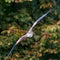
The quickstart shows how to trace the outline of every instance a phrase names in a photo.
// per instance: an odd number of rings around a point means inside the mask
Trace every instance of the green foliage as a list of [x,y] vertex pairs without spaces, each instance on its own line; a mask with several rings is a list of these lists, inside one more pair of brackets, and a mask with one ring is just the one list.
[[21,44],[18,44],[14,50],[12,56],[11,54],[9,60],[60,60],[60,5],[59,0],[55,1],[56,0],[0,0],[0,58],[1,60],[5,60],[5,59],[13,45],[18,39],[19,38],[27,32],[31,26],[36,20],[37,19],[46,12],[50,9],[53,8],[54,10],[49,14],[48,15],[44,20],[37,24],[37,25],[34,29],[34,37],[32,38],[28,38],[20,43]]

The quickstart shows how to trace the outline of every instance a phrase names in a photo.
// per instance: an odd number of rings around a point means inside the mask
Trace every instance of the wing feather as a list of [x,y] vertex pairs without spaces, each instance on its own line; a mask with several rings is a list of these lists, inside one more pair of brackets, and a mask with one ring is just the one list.
[[52,9],[49,10],[49,11],[40,17],[36,20],[30,29],[31,31],[33,29],[38,22],[48,15],[49,12],[51,12]]
[[24,35],[20,38],[19,38],[15,44],[14,44],[7,57],[9,57],[9,56],[12,52],[18,43],[27,38],[26,34]]

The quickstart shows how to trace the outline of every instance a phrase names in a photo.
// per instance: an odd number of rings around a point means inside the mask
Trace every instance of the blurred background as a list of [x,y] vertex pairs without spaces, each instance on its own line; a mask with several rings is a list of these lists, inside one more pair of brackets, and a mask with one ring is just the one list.
[[33,38],[28,38],[20,43],[21,44],[18,44],[10,56],[10,58],[8,60],[60,60],[60,0],[0,0],[0,60],[5,60],[7,59],[5,59],[12,47],[19,38],[27,32],[32,25],[36,20],[50,9],[53,8],[53,11],[50,12],[47,17],[42,20],[35,26],[34,30],[34,34]]

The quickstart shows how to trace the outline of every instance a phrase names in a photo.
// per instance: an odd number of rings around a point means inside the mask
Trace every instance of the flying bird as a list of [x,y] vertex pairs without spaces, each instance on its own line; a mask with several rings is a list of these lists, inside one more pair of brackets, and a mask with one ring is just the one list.
[[20,43],[20,42],[28,37],[30,38],[33,37],[33,29],[37,23],[45,17],[46,17],[49,12],[51,12],[51,8],[49,11],[37,19],[33,24],[27,33],[18,39],[16,43],[14,44],[7,57],[7,59],[12,52],[18,43]]

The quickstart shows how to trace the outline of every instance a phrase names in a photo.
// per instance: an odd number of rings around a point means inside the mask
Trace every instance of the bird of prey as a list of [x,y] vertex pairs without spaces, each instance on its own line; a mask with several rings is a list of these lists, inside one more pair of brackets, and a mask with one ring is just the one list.
[[18,39],[17,41],[13,46],[7,57],[9,57],[9,56],[12,52],[17,44],[20,43],[20,42],[28,37],[30,38],[33,37],[33,29],[37,23],[45,17],[46,17],[49,12],[51,12],[51,8],[49,11],[37,19],[33,24],[27,33]]

